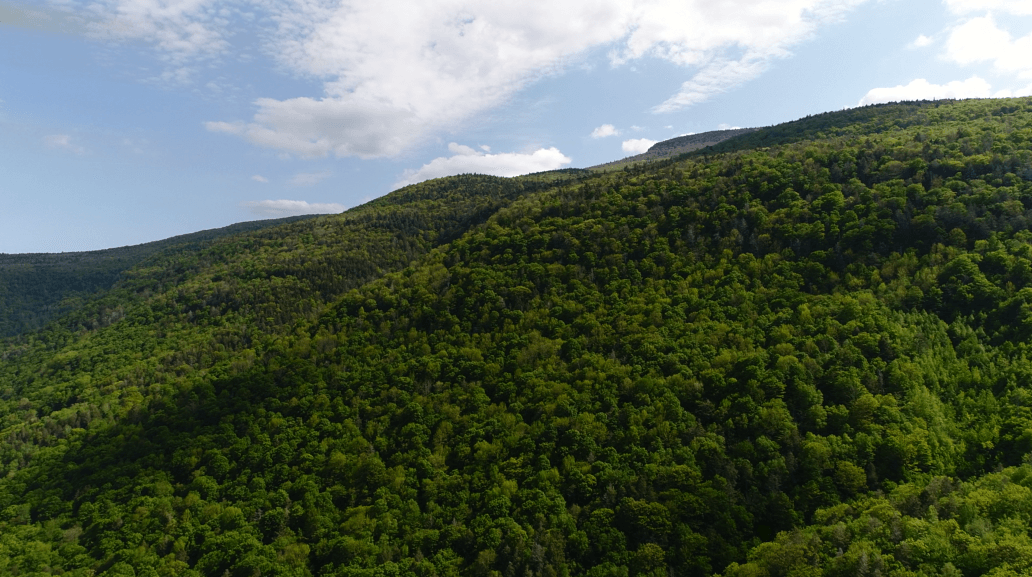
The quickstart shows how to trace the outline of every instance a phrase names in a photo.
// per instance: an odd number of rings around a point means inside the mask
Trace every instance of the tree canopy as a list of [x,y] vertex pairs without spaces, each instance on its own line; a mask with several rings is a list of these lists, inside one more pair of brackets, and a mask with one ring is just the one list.
[[226,236],[204,246],[164,252],[125,271],[113,288],[86,299],[42,328],[3,340],[0,353],[0,571],[7,574],[420,576],[857,575],[1024,575],[1032,563],[1032,98],[882,105],[823,115],[749,133],[687,155],[609,172],[564,171],[511,179],[466,175],[411,186],[352,211]]

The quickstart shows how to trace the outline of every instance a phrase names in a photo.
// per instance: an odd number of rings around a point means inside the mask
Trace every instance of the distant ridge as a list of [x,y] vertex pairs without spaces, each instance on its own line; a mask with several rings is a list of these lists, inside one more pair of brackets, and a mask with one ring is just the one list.
[[0,338],[11,336],[41,327],[51,318],[73,308],[78,301],[73,300],[96,294],[108,289],[121,277],[122,272],[161,252],[176,247],[186,250],[197,250],[219,238],[313,218],[322,215],[303,215],[274,219],[248,221],[140,244],[99,250],[52,253],[0,253]]
[[735,137],[757,131],[760,128],[735,128],[737,129],[719,130],[681,136],[656,143],[645,153],[598,165],[589,168],[609,168],[618,167],[630,163],[660,159],[690,152],[714,145]]
[[720,130],[682,136],[656,143],[644,155],[652,155],[667,156],[692,151],[709,146],[740,135],[755,132],[759,128],[739,128],[735,129]]

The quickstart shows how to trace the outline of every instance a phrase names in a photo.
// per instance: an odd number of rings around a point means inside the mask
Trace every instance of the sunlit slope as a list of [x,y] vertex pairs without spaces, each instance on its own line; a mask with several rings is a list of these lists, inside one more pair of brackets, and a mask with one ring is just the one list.
[[[1021,100],[952,102],[952,116],[866,133],[845,123],[834,137],[653,163],[605,175],[549,182],[466,177],[481,193],[457,196],[480,210],[452,211],[453,180],[435,181],[371,208],[397,215],[456,214],[451,232],[427,234],[369,226],[320,245],[316,228],[226,240],[226,247],[137,270],[120,289],[142,303],[117,315],[118,299],[6,348],[2,371],[4,439],[0,476],[0,571],[25,573],[59,568],[81,574],[318,575],[706,575],[855,575],[1024,574],[1029,570],[1032,430],[1029,339],[1032,334],[1032,183],[1032,101]],[[368,261],[400,263],[336,285],[320,273],[297,277],[310,255],[363,250]],[[925,104],[872,109],[878,116],[908,118]],[[349,221],[328,219],[290,225],[333,228]],[[499,200],[477,205],[484,192]]]

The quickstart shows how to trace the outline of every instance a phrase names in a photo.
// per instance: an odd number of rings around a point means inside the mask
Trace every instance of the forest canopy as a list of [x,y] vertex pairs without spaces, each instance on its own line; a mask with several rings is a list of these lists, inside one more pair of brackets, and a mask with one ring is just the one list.
[[466,174],[409,187],[351,211],[221,237],[201,246],[169,249],[123,271],[113,287],[85,298],[41,327],[0,341],[0,573],[93,575],[534,576],[1025,575],[1032,567],[1032,98],[881,105],[821,115],[745,134],[689,154],[612,171],[567,171],[507,179]]

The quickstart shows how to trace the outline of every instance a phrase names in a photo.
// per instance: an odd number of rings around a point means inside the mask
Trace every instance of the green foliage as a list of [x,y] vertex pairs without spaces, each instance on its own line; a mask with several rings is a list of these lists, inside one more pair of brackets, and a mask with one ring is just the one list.
[[108,289],[117,282],[123,272],[158,254],[173,252],[192,252],[200,249],[218,238],[311,218],[310,215],[241,223],[221,228],[183,235],[140,245],[86,252],[11,254],[0,253],[0,337],[8,337],[40,328],[53,318],[81,306],[83,300]]
[[463,176],[412,186],[347,213],[226,237],[196,251],[173,251],[126,271],[116,287],[35,333],[7,340],[0,352],[0,571],[11,573],[250,575],[911,575],[1027,575],[1032,561],[1028,530],[1032,508],[1032,311],[1032,99],[879,106],[816,117],[725,141],[728,148],[602,174],[563,171],[515,179]]

